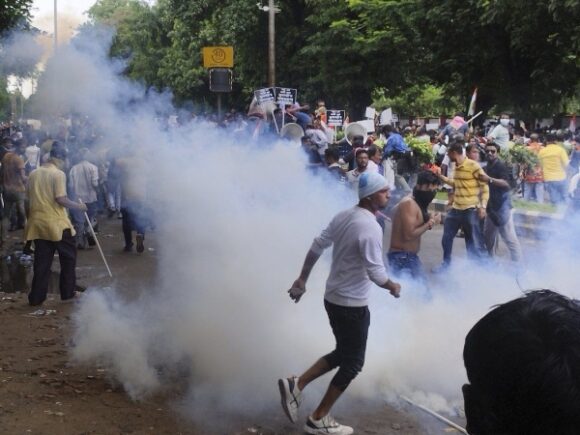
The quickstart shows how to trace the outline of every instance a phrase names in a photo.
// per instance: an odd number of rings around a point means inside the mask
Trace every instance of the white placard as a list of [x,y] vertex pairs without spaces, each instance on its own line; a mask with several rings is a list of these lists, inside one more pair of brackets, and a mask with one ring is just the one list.
[[380,115],[379,123],[381,126],[386,125],[388,125],[392,123],[392,110],[393,109],[390,108],[383,110]]
[[357,124],[359,124],[364,127],[367,132],[367,133],[371,133],[375,131],[375,127],[374,120],[360,120],[362,121],[357,121]]
[[376,110],[374,108],[370,107],[366,107],[365,114],[365,118],[374,120],[376,114]]

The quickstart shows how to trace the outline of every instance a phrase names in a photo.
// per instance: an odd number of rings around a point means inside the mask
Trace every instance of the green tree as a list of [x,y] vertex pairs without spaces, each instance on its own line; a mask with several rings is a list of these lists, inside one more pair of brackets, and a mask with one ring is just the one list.
[[479,87],[478,104],[485,109],[494,106],[513,109],[516,114],[522,116],[537,116],[550,113],[560,103],[561,99],[574,93],[580,76],[579,37],[580,3],[567,0],[445,0],[416,0],[413,19],[420,32],[421,44],[428,54],[424,63],[425,74],[437,82],[448,85],[454,84],[465,95],[475,86]]
[[[420,97],[430,112],[428,100],[435,98],[440,106],[450,99],[446,107],[467,106],[473,87],[478,86],[478,109],[500,108],[513,110],[518,116],[548,115],[577,94],[580,63],[580,1],[566,0],[276,0],[280,11],[276,16],[276,58],[277,84],[298,89],[300,102],[312,102],[317,98],[325,99],[328,107],[345,108],[355,117],[379,94],[398,99],[397,104],[407,103],[410,110],[418,110],[417,103],[409,99],[412,95]],[[177,102],[192,100],[200,102],[215,101],[208,89],[207,72],[202,66],[201,48],[208,45],[233,45],[235,53],[234,91],[229,97],[231,103],[241,106],[248,102],[254,89],[265,86],[267,77],[267,16],[248,0],[160,0],[153,6],[138,0],[99,0],[90,12],[93,22],[115,25],[119,29],[110,54],[127,59],[127,75],[159,89],[171,88]],[[428,92],[435,89],[442,92],[435,97]]]
[[448,115],[464,109],[461,99],[457,97],[447,97],[444,88],[431,85],[413,85],[392,96],[388,90],[384,89],[376,89],[374,93],[373,104],[377,110],[381,110],[391,107],[394,113],[401,115],[405,115],[429,117],[437,118],[441,115]]
[[30,19],[30,9],[33,3],[33,0],[3,0],[0,6],[0,37],[18,25],[27,26]]
[[[34,0],[4,0],[0,5],[0,37],[4,37],[10,31],[16,27],[27,28],[30,18],[30,9]],[[0,67],[0,120],[5,119],[10,116],[11,111],[10,96],[7,90],[7,81],[5,68]],[[4,49],[2,42],[0,42],[0,56]]]

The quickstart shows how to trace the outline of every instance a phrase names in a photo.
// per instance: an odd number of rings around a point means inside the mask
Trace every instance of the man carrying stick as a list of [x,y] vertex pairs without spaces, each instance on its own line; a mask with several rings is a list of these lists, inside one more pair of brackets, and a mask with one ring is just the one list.
[[324,250],[333,244],[332,265],[326,285],[324,303],[336,341],[336,350],[322,357],[300,376],[281,379],[278,381],[284,411],[293,423],[297,420],[298,408],[302,400],[301,392],[309,383],[335,368],[339,368],[321,402],[307,420],[303,430],[310,434],[333,434],[348,435],[353,433],[353,428],[337,423],[329,414],[330,409],[363,367],[370,316],[368,305],[369,294],[373,283],[390,291],[393,296],[399,298],[401,286],[390,280],[384,267],[382,245],[383,232],[376,220],[375,213],[386,206],[390,195],[386,179],[376,172],[364,172],[359,179],[358,188],[359,204],[337,214],[319,237],[315,238],[305,260],[300,275],[294,282],[289,292],[291,298],[297,303],[306,290],[305,285],[313,267]]
[[75,234],[73,226],[67,215],[65,208],[75,209],[86,213],[87,208],[84,204],[72,202],[67,196],[66,189],[66,176],[62,170],[66,157],[66,150],[56,142],[51,147],[50,160],[30,174],[28,186],[28,194],[30,205],[30,215],[26,224],[25,235],[27,241],[35,241],[34,273],[30,292],[28,296],[29,304],[33,306],[42,304],[46,298],[48,290],[51,267],[55,251],[58,251],[61,269],[60,276],[60,290],[61,300],[72,300],[76,295],[75,289],[76,283],[76,253]]

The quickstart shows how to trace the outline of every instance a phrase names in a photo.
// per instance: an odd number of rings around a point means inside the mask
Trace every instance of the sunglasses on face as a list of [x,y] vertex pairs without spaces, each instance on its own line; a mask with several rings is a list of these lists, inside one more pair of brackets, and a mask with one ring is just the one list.
[[494,149],[490,149],[485,151],[487,152],[485,153],[490,154],[496,154],[496,150]]

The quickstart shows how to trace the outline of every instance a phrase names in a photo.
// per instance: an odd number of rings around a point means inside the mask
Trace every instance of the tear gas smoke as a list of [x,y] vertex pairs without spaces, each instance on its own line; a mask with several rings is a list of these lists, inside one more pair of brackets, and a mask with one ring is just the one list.
[[[130,302],[111,290],[91,289],[76,310],[73,358],[78,362],[106,365],[134,399],[158,391],[174,374],[188,381],[187,411],[200,418],[211,416],[208,409],[219,408],[220,418],[228,414],[253,414],[278,405],[276,378],[300,371],[333,348],[333,340],[322,305],[324,282],[329,269],[329,253],[320,260],[309,281],[309,290],[299,305],[292,304],[285,291],[297,276],[310,243],[336,212],[355,203],[354,194],[332,189],[307,173],[300,151],[286,143],[241,143],[225,132],[200,122],[165,132],[153,120],[161,113],[171,113],[170,96],[151,93],[119,76],[122,66],[106,59],[111,35],[100,31],[100,37],[78,37],[52,60],[39,84],[38,99],[47,110],[72,110],[86,114],[103,129],[102,143],[112,147],[128,145],[146,160],[149,194],[156,214],[157,236],[160,247],[158,283],[143,283],[142,296]],[[378,288],[372,294],[370,337],[365,368],[349,390],[346,400],[356,395],[394,399],[400,392],[437,411],[449,410],[461,400],[461,386],[466,380],[461,356],[466,331],[492,306],[520,295],[513,271],[479,267],[456,260],[450,273],[432,284],[431,297],[427,299],[417,283],[403,282],[403,297],[397,301]],[[530,256],[526,282],[549,287],[574,297],[578,292],[577,249],[561,253],[550,246]],[[325,382],[317,382],[312,388],[325,388]]]
[[43,49],[37,41],[36,36],[30,33],[20,32],[14,32],[1,40],[0,45],[0,68],[3,74],[25,77],[34,71],[35,66],[39,62],[43,52]]

